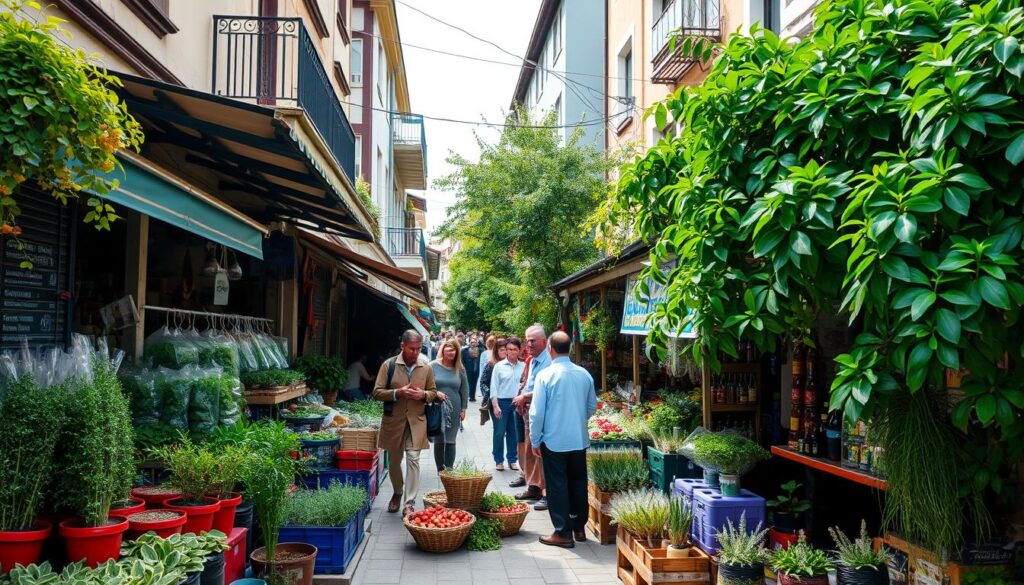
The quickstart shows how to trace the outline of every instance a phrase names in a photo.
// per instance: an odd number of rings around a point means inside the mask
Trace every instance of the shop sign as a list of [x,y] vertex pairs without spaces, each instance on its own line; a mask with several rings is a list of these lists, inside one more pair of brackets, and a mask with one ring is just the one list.
[[222,269],[216,273],[214,280],[214,297],[213,304],[221,306],[228,304],[229,291],[230,285],[229,283],[228,272]]
[[[648,294],[643,295],[637,285],[639,273],[628,275],[626,282],[626,295],[623,310],[622,322],[620,332],[629,335],[647,335],[650,330],[650,318],[656,311],[657,306],[665,302],[665,287],[650,278],[646,279]],[[682,331],[673,333],[671,337],[684,338],[693,338],[698,337],[691,325],[687,325]],[[664,265],[663,270],[671,268]]]

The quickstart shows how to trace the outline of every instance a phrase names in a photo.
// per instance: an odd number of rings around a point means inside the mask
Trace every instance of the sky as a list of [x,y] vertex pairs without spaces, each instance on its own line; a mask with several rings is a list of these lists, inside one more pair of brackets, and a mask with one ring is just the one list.
[[[424,50],[410,45],[510,63],[517,60],[496,48],[431,19],[416,9],[489,40],[517,55],[524,56],[541,0],[396,0],[397,11],[412,111],[419,114],[463,120],[501,122],[510,103],[520,69],[516,66],[482,62]],[[427,200],[428,231],[444,222],[447,207],[455,202],[455,193],[432,189],[433,180],[451,173],[452,168],[445,160],[453,151],[475,161],[479,154],[474,132],[490,143],[500,135],[498,129],[425,119],[429,189],[424,192]]]

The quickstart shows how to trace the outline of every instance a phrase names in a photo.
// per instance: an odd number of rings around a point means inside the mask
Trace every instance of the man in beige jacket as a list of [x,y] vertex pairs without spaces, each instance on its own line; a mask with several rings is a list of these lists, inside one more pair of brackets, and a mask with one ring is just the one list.
[[[429,402],[446,400],[446,395],[437,391],[432,369],[426,357],[421,354],[422,336],[414,330],[406,330],[402,336],[400,354],[385,361],[378,373],[374,387],[373,398],[385,402],[385,410],[378,436],[377,447],[389,451],[389,472],[394,492],[388,507],[389,512],[397,512],[401,503],[405,502],[403,516],[413,512],[418,491],[420,474],[419,463],[420,450],[429,448],[425,410],[425,405]],[[403,482],[401,463],[404,455],[406,462],[406,474]]]

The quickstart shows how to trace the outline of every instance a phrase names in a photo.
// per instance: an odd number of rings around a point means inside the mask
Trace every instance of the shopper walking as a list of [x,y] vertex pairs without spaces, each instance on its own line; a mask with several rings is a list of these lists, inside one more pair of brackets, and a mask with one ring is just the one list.
[[516,431],[512,401],[518,394],[520,380],[525,367],[519,359],[522,344],[519,338],[513,336],[505,341],[505,359],[494,365],[490,389],[491,413],[493,420],[493,455],[497,471],[504,471],[504,461],[508,461],[510,469],[518,471],[518,455],[516,451]]
[[455,340],[447,340],[440,346],[438,359],[431,363],[437,388],[446,397],[444,434],[433,438],[435,463],[438,472],[454,466],[456,455],[456,443],[461,424],[465,417],[468,399],[469,384],[466,372],[461,363],[461,353]]
[[553,535],[538,538],[544,544],[572,549],[575,541],[586,542],[585,526],[588,511],[586,451],[589,447],[588,420],[596,412],[597,404],[594,381],[587,371],[569,361],[570,339],[566,333],[560,331],[552,334],[548,341],[552,364],[536,375],[530,414],[531,444],[535,452],[540,452],[548,494],[549,512],[554,529]]
[[[525,435],[529,436],[529,427],[528,414],[534,391],[537,375],[551,365],[551,358],[547,346],[547,340],[545,328],[540,324],[535,324],[526,330],[526,346],[534,357],[531,361],[526,382],[520,394],[514,401],[517,411],[523,413],[525,420]],[[543,468],[541,459],[535,455],[532,449],[524,449],[524,455],[521,459],[521,464],[524,472],[523,483],[514,486],[526,485],[527,489],[515,497],[520,500],[538,500],[534,506],[536,510],[542,511],[548,509],[548,501],[545,495],[545,486]]]
[[477,337],[475,333],[470,335],[469,340],[469,344],[461,350],[461,360],[466,372],[467,378],[469,385],[469,402],[476,402],[477,385],[480,373],[481,353]]
[[481,425],[485,424],[490,417],[491,409],[491,400],[490,402],[491,386],[494,366],[505,358],[505,338],[496,338],[492,344],[493,349],[489,350],[491,352],[487,361],[481,373],[480,382],[482,404],[480,408],[481,418]]
[[[373,392],[374,399],[384,401],[384,414],[378,436],[377,447],[389,451],[389,472],[394,492],[388,507],[389,512],[397,512],[402,502],[405,502],[403,516],[414,511],[420,478],[419,459],[421,450],[429,448],[425,415],[425,405],[430,402],[447,400],[447,395],[437,391],[433,371],[425,357],[420,353],[423,340],[422,336],[414,330],[407,330],[402,334],[400,354],[385,361],[378,373]],[[406,472],[403,479],[401,464],[404,456],[406,463]]]

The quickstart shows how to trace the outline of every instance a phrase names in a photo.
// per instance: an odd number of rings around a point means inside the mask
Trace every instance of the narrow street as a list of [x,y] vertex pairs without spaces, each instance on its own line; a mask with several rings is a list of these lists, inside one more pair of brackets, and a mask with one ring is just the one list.
[[[423,552],[417,549],[412,538],[402,524],[400,515],[386,513],[387,503],[393,493],[390,481],[386,478],[371,510],[372,525],[365,551],[354,580],[357,585],[390,584],[428,585],[446,583],[501,585],[536,585],[568,583],[617,584],[614,545],[599,545],[588,531],[588,543],[578,543],[574,549],[562,549],[539,544],[538,536],[551,534],[551,525],[547,512],[531,511],[519,535],[504,539],[501,550],[490,552],[470,552],[463,548],[453,553],[438,555]],[[474,458],[477,464],[491,466],[491,425],[481,426],[474,408],[480,403],[471,403],[464,430],[459,439],[459,458],[466,456]],[[432,452],[423,451],[421,458],[422,481],[420,494],[443,489],[433,463]],[[489,490],[498,490],[512,494],[521,490],[507,487],[517,472],[495,472]]]

